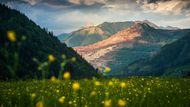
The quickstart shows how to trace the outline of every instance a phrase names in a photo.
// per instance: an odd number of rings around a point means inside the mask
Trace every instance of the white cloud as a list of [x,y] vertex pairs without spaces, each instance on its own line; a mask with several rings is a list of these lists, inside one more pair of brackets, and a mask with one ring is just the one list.
[[189,1],[177,0],[172,0],[170,1],[162,1],[154,3],[148,3],[146,0],[143,4],[142,7],[145,11],[146,12],[150,12],[159,13],[167,15],[173,14],[174,15],[178,15],[186,13],[186,11],[190,11],[187,9],[188,10],[184,9],[187,3],[188,5]]
[[81,0],[69,0],[69,2],[77,5],[81,4],[80,1]]
[[84,4],[85,4],[90,6],[91,5],[97,4],[95,3],[105,4],[107,0],[83,0]]
[[42,0],[20,0],[26,2],[27,2],[31,5],[33,5],[31,6],[35,5],[41,1]]
[[190,22],[190,17],[185,17],[187,18],[176,19],[178,20],[174,19],[168,20],[163,20],[157,21],[158,23],[164,26],[171,26],[183,28],[190,28],[190,24],[187,22]]

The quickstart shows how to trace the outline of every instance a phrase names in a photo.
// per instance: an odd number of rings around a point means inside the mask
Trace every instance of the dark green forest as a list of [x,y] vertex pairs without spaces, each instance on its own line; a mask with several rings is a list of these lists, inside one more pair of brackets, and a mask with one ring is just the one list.
[[[8,6],[0,5],[0,80],[18,79],[22,79],[41,78],[41,73],[38,69],[38,64],[32,59],[36,59],[42,63],[47,61],[49,54],[53,55],[56,60],[50,64],[50,66],[45,75],[47,78],[51,76],[58,76],[60,72],[70,71],[72,75],[72,78],[76,79],[80,78],[98,76],[98,74],[94,68],[86,61],[71,48],[67,47],[66,45],[61,43],[53,34],[53,33],[48,31],[48,30],[37,25],[23,14],[16,10],[9,9]],[[16,35],[16,42],[12,43],[7,38],[7,31],[13,31]],[[67,62],[62,70],[60,64],[64,65],[64,58],[63,54],[66,56]],[[72,61],[71,59],[76,60],[77,61]]]
[[129,71],[125,74],[129,76],[133,75],[155,76],[172,76],[183,77],[190,76],[190,31],[187,35],[174,42],[170,44],[165,45],[157,54],[150,58],[143,60],[139,60],[129,65],[125,70]]

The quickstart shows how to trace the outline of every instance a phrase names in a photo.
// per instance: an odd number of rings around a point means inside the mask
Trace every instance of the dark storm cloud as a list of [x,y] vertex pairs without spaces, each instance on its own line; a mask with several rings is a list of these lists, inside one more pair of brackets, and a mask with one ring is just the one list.
[[161,2],[172,1],[170,0],[147,0],[148,3],[152,3]]

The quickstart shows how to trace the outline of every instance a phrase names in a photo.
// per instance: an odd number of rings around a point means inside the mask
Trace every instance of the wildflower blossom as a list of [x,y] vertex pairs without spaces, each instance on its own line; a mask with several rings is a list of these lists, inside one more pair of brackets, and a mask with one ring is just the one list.
[[111,107],[112,103],[111,105],[111,100],[105,100],[104,103],[104,107]]
[[32,98],[35,98],[36,96],[35,92],[34,94],[33,92],[31,95]]
[[73,83],[72,87],[74,91],[78,91],[80,88],[80,84],[78,82],[74,82],[76,83]]
[[55,57],[53,55],[49,54],[48,57],[48,61],[50,62],[54,62],[55,61]]
[[73,62],[77,61],[76,60],[76,57],[72,57],[71,60]]
[[118,105],[119,107],[123,107],[126,106],[126,101],[125,101],[121,99],[118,100]]
[[40,101],[36,103],[36,107],[44,107],[44,103],[41,101]]
[[72,101],[67,102],[71,105],[72,103]]
[[10,42],[15,42],[16,40],[16,36],[14,32],[12,31],[8,31],[7,33],[7,37]]
[[102,84],[98,81],[95,81],[94,85],[95,83],[95,86],[100,86]]
[[57,89],[56,92],[59,93],[61,91]]
[[108,84],[108,86],[113,86],[113,82],[111,81],[109,81]]
[[54,76],[53,75],[50,79],[51,82],[56,82],[56,77]]
[[95,90],[94,92],[93,90],[90,94],[90,96],[95,96],[96,94]]
[[121,82],[120,85],[121,88],[125,88],[126,87],[126,83],[125,82]]
[[65,100],[65,96],[61,96],[63,97],[60,97],[58,101],[63,104]]
[[72,77],[71,76],[70,72],[66,72],[63,74],[63,78],[66,80],[68,80]]
[[107,67],[105,69],[106,74],[107,72],[108,74],[111,70],[111,68]]

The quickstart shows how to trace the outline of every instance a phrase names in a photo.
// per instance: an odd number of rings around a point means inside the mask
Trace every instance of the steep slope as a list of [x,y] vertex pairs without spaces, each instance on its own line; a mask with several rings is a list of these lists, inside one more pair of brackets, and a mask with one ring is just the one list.
[[128,75],[143,75],[162,76],[190,76],[190,36],[190,31],[186,36],[172,43],[165,46],[154,56],[153,57],[146,60],[142,60],[129,65],[127,69],[124,70],[127,71],[123,74]]
[[[25,79],[37,77],[41,77],[41,73],[37,69],[37,65],[32,59],[35,57],[41,61],[47,60],[47,58],[48,54],[52,54],[56,57],[56,61],[51,65],[50,69],[51,70],[46,72],[47,76],[57,76],[59,72],[61,57],[62,54],[65,54],[68,59],[74,57],[76,57],[76,62],[74,63],[70,63],[70,62],[66,64],[65,71],[67,70],[71,72],[73,78],[77,78],[88,77],[96,76],[97,74],[92,66],[88,63],[71,48],[66,47],[66,45],[61,43],[60,42],[53,34],[44,29],[42,29],[32,21],[27,18],[26,16],[15,10],[10,9],[5,6],[1,5],[0,6],[0,46],[0,79],[21,79],[19,78]],[[15,43],[11,43],[8,41],[6,36],[8,31],[13,31],[15,32],[17,37],[17,41]],[[14,66],[18,69],[14,71],[15,73],[16,74],[12,75],[12,71],[10,69],[11,64],[12,65],[16,65]],[[22,41],[23,34],[27,39],[24,41]],[[14,59],[17,54],[14,52],[17,52],[19,56]],[[16,60],[18,64],[14,64]]]
[[117,33],[104,40],[91,45],[85,46],[76,47],[75,50],[80,54],[88,61],[97,68],[101,68],[107,66],[111,67],[112,69],[111,75],[117,75],[122,74],[122,66],[126,66],[134,61],[138,60],[142,58],[146,58],[153,55],[163,46],[168,43],[170,43],[178,39],[186,34],[190,30],[170,30],[156,29],[152,27],[145,23],[139,23],[137,22],[132,26]]

